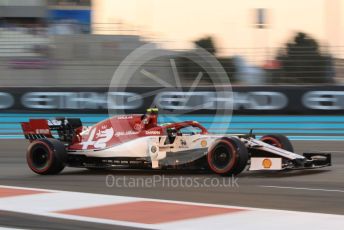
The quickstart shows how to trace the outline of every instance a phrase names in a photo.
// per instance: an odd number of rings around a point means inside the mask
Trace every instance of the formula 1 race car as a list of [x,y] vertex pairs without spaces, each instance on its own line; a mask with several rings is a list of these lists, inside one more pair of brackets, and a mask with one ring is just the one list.
[[27,150],[27,162],[32,171],[39,174],[57,174],[63,170],[65,166],[98,169],[134,168],[139,169],[145,168],[152,169],[196,169],[209,170],[220,175],[228,175],[239,174],[248,166],[249,170],[313,169],[331,165],[331,155],[327,153],[305,153],[301,155],[294,153],[292,145],[286,136],[276,134],[266,135],[257,140],[253,134],[223,135],[209,134],[206,128],[195,121],[187,121],[158,125],[158,112],[156,108],[147,109],[146,115],[125,115],[115,116],[100,122],[90,127],[83,127],[80,119],[70,118],[57,118],[53,120],[37,119],[32,119],[21,124],[26,139],[31,142]]

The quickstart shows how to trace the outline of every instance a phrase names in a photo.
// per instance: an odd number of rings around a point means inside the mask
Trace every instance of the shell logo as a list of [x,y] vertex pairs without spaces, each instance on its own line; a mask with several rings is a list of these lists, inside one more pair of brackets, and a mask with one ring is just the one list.
[[267,169],[271,168],[272,164],[272,161],[269,159],[264,159],[262,162],[263,167],[266,169]]
[[207,141],[206,140],[202,140],[201,143],[201,145],[203,148],[207,146]]

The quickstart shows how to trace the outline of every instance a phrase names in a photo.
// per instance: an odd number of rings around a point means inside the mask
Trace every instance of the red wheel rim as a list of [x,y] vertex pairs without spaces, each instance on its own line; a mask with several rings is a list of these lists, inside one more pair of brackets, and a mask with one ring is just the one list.
[[[53,155],[52,151],[47,143],[41,141],[37,141],[29,147],[27,155],[27,161],[30,168],[32,170],[37,173],[43,173],[47,171],[51,167],[52,161],[52,157]],[[47,160],[46,158],[47,163],[42,167],[37,167],[33,161],[34,153],[33,151],[32,151],[37,144],[39,144],[43,145],[46,151],[47,155]]]
[[279,148],[283,148],[282,143],[276,138],[269,136],[265,136],[267,137],[264,137],[260,140],[266,143]]

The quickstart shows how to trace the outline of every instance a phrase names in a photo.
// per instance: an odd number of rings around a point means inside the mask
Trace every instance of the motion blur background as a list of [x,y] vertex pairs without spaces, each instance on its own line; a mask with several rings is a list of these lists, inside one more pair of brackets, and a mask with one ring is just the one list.
[[[233,84],[250,85],[285,84],[341,84],[344,80],[344,2],[340,0],[303,0],[277,1],[271,0],[251,1],[221,0],[208,1],[190,0],[129,0],[123,1],[114,0],[0,0],[0,86],[108,86],[114,71],[119,64],[130,52],[144,44],[151,43],[162,49],[168,49],[177,52],[187,52],[193,49],[196,44],[214,54],[225,68]],[[154,71],[160,78],[169,78],[172,73],[167,59],[161,58],[153,64]],[[192,72],[188,62],[179,59],[180,74],[184,83],[192,82],[196,76]],[[139,77],[131,84],[138,85],[142,84]]]
[[[288,135],[291,139],[334,140],[344,140],[344,52],[344,0],[215,0],[211,1],[189,0],[19,0],[0,0],[0,137],[9,138],[22,137],[19,123],[33,117],[77,116],[81,118],[85,125],[90,125],[107,117],[106,94],[115,71],[128,54],[145,44],[150,44],[160,51],[168,51],[169,55],[159,57],[145,64],[145,70],[163,81],[151,81],[141,72],[136,73],[125,87],[161,87],[161,83],[175,81],[170,59],[174,59],[183,87],[192,85],[201,69],[197,64],[181,56],[190,56],[197,47],[202,47],[215,56],[224,68],[233,87],[234,95],[234,116],[229,130],[221,130],[222,123],[228,123],[231,118],[213,118],[213,111],[201,117],[197,114],[186,115],[181,119],[198,120],[206,126],[215,120],[219,127],[211,132],[243,133],[253,128],[255,133],[263,134],[271,131]],[[141,107],[132,104],[120,105],[130,109],[130,113],[144,112],[145,107],[151,105],[154,98],[143,99],[139,97],[141,101]],[[206,76],[198,83],[204,86],[211,85],[211,81]],[[142,92],[143,88],[132,88],[130,93]],[[207,100],[212,97],[205,94],[197,99]],[[134,68],[136,63],[130,63]]]

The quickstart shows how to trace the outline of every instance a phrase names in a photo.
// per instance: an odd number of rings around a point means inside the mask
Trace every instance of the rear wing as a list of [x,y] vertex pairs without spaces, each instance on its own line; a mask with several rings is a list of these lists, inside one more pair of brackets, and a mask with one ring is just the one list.
[[82,121],[78,118],[57,118],[53,120],[41,119],[30,119],[29,122],[22,122],[21,125],[25,138],[31,142],[34,140],[39,139],[50,138],[54,138],[53,132],[57,134],[59,138],[59,140],[71,143],[75,140],[76,136],[80,134],[82,130]]
[[53,138],[50,128],[48,124],[48,120],[42,119],[30,119],[29,122],[22,122],[21,125],[25,138],[31,141],[35,140],[36,139],[49,138]]

